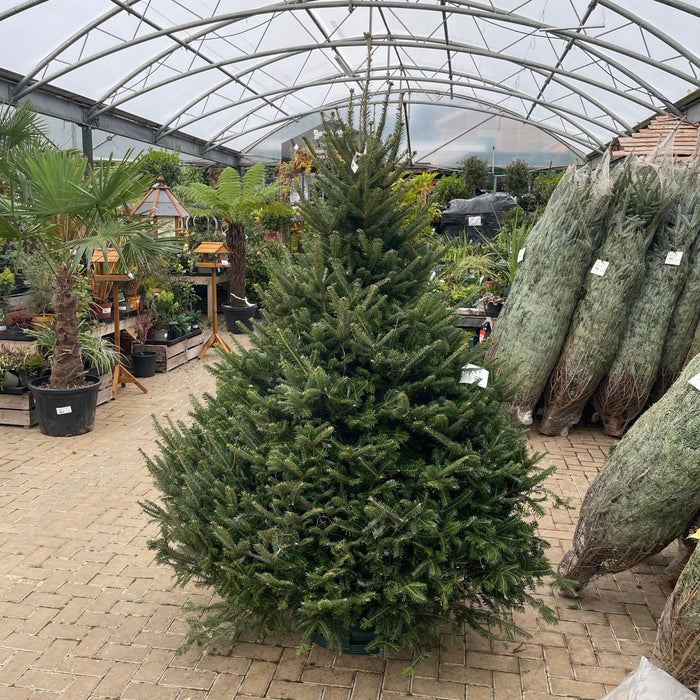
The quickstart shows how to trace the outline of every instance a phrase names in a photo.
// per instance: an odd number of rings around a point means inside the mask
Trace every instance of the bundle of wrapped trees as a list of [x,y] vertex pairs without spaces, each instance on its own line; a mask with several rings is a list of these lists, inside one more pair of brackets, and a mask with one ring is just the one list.
[[[660,224],[647,255],[645,275],[635,295],[634,301],[627,315],[627,323],[614,360],[593,396],[595,408],[603,421],[605,433],[620,438],[625,429],[644,409],[658,373],[667,330],[678,298],[686,282],[689,255],[700,226],[700,198],[696,194],[700,186],[697,163],[690,167],[676,169],[676,177],[669,182],[667,198],[674,203]],[[669,253],[682,253],[679,264],[670,264]]]
[[[660,667],[690,688],[696,688],[700,682],[700,547],[696,547],[678,580],[672,594],[668,599],[659,622],[655,652],[656,661]],[[700,529],[691,537],[700,539]]]
[[516,276],[508,300],[492,335],[492,345],[486,359],[495,359],[506,369],[515,389],[515,398],[511,407],[512,414],[523,424],[531,424],[533,410],[543,391],[548,378],[559,356],[588,271],[594,254],[607,230],[607,221],[612,190],[610,178],[609,153],[594,171],[570,169],[560,182],[547,208],[528,237],[525,256]]
[[582,505],[571,549],[564,558],[558,571],[565,577],[577,581],[577,590],[581,589],[594,577],[626,570],[661,550],[675,539],[687,535],[700,510],[700,392],[690,381],[700,373],[700,354],[691,362],[665,395],[644,413],[612,451],[600,473],[589,489]]
[[583,298],[577,306],[561,355],[548,381],[545,393],[545,410],[540,430],[545,435],[566,434],[580,419],[584,408],[607,371],[618,349],[620,320],[625,318],[644,273],[644,262],[647,249],[667,204],[665,172],[635,158],[628,158],[615,174],[611,222],[607,237],[596,255],[608,265],[603,275],[588,273]]

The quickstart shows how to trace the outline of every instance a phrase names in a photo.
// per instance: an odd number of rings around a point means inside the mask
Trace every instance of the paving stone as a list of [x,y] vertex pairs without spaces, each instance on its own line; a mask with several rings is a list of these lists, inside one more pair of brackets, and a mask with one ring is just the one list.
[[[146,543],[158,532],[137,503],[158,497],[138,449],[153,452],[155,432],[150,414],[186,420],[191,404],[183,386],[196,395],[214,391],[215,381],[200,361],[148,379],[148,395],[128,387],[119,390],[117,399],[100,407],[92,434],[57,441],[34,431],[0,425],[0,699],[9,700],[102,700],[108,696],[125,700],[281,700],[436,700],[551,700],[565,697],[600,698],[634,668],[653,642],[658,618],[670,589],[661,572],[671,555],[665,552],[631,571],[599,579],[576,602],[554,595],[547,585],[538,592],[561,621],[555,628],[544,623],[532,608],[513,614],[514,622],[534,636],[509,642],[485,639],[470,629],[458,635],[448,628],[441,632],[442,644],[412,677],[402,674],[410,657],[407,653],[388,661],[372,656],[344,656],[340,658],[314,644],[308,654],[297,656],[298,633],[258,643],[252,632],[223,652],[193,648],[180,657],[175,654],[188,628],[180,607],[188,602],[207,604],[213,594],[193,585],[176,589],[172,570],[157,564]],[[557,465],[547,484],[555,493],[571,499],[572,510],[550,510],[541,520],[539,533],[552,541],[551,557],[555,564],[569,547],[581,502],[602,464],[611,441],[596,429],[574,428],[567,438],[547,438],[529,430],[531,450],[550,453],[542,463]],[[114,435],[131,435],[114,451]]]

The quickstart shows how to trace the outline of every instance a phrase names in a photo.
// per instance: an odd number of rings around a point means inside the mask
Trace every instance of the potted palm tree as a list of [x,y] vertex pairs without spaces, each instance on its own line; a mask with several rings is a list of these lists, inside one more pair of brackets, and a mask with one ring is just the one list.
[[79,338],[78,297],[75,290],[76,283],[86,272],[85,264],[97,248],[106,253],[108,247],[118,252],[122,270],[129,270],[132,264],[147,264],[149,258],[169,254],[173,249],[170,239],[153,237],[144,221],[137,221],[128,215],[128,205],[148,188],[148,183],[127,159],[117,162],[111,160],[89,167],[86,157],[77,151],[60,151],[46,146],[29,150],[21,147],[12,154],[12,166],[0,165],[0,172],[9,172],[24,184],[12,198],[5,189],[0,196],[0,237],[32,238],[52,271],[55,344],[51,351],[51,375],[33,381],[30,386],[35,396],[40,428],[46,434],[57,436],[80,434],[93,428],[99,379],[85,374]]
[[194,183],[179,190],[188,205],[201,214],[215,217],[223,222],[226,244],[232,252],[228,272],[228,286],[230,303],[222,306],[225,315],[228,331],[239,332],[238,321],[248,325],[256,310],[256,305],[251,303],[247,299],[245,287],[246,265],[246,243],[245,224],[254,214],[262,214],[273,202],[279,186],[275,183],[265,186],[265,170],[263,164],[256,164],[247,170],[242,177],[234,168],[228,167],[223,170],[215,187],[198,183]]

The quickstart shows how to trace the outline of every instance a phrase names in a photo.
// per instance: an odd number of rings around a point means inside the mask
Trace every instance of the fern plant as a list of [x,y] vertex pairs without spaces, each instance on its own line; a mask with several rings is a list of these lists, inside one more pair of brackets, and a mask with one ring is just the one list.
[[245,278],[246,266],[246,244],[245,225],[254,214],[263,214],[274,201],[279,185],[275,183],[265,186],[265,168],[260,162],[247,170],[242,177],[234,168],[228,167],[221,172],[216,186],[194,183],[179,190],[183,197],[199,214],[213,216],[223,221],[227,245],[232,251],[228,275],[228,282],[232,306],[246,306]]

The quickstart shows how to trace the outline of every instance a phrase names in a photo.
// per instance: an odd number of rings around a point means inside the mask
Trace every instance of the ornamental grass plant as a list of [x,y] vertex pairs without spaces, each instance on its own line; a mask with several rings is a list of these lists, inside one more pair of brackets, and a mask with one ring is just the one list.
[[439,254],[418,236],[427,220],[401,202],[402,192],[394,186],[407,165],[400,153],[402,125],[385,135],[387,101],[371,129],[366,87],[358,117],[326,129],[326,154],[312,156],[324,197],[301,203],[308,231],[300,251],[272,268],[261,321],[255,324],[250,350],[220,355],[215,367],[216,393],[194,403],[191,424],[169,422],[159,427],[159,451],[146,462],[162,498],[144,505],[160,530],[151,543],[159,561],[172,566],[180,584],[192,581],[217,593],[220,600],[192,624],[188,642],[229,641],[252,629],[261,638],[270,633],[298,632],[302,648],[320,637],[336,653],[355,624],[374,634],[369,650],[388,656],[403,649],[412,652],[413,664],[425,657],[441,626],[467,624],[486,635],[515,630],[510,613],[532,603],[549,619],[553,617],[533,593],[551,570],[535,528],[546,470],[540,469],[505,407],[503,382],[495,381],[485,388],[458,382],[464,365],[474,359],[441,294],[428,285]]

